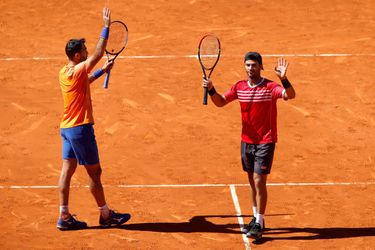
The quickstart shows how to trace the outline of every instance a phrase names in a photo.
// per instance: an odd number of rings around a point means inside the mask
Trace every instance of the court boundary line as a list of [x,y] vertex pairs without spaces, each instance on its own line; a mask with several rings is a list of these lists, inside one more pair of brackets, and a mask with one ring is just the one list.
[[[236,215],[240,229],[245,250],[251,250],[250,242],[246,235],[242,233],[242,227],[244,226],[244,222],[237,194],[236,193],[236,187],[249,187],[249,184],[175,184],[143,185],[126,185],[120,184],[118,185],[102,185],[105,187],[130,188],[181,188],[186,187],[190,188],[201,187],[229,187],[233,203],[236,211]],[[311,182],[303,183],[292,182],[286,183],[268,183],[267,186],[273,186],[277,187],[282,186],[312,187],[313,186],[317,187],[328,186],[352,186],[375,185],[375,181],[373,182],[323,182],[315,183]],[[0,190],[11,189],[56,189],[59,187],[56,185],[49,186],[47,185],[43,186],[39,185],[31,186],[18,186],[14,185],[8,186],[1,185]],[[71,188],[89,188],[89,185],[71,185]]]
[[[122,184],[114,185],[108,184],[102,186],[106,187],[125,188],[183,188],[206,187],[228,187],[232,186],[237,187],[249,187],[249,184],[127,184],[129,185]],[[299,183],[295,182],[279,183],[267,183],[267,186],[271,187],[276,186],[337,186],[342,186],[371,185],[375,185],[375,181],[371,181],[367,182],[319,182],[313,183],[315,182]],[[0,189],[54,189],[58,188],[58,185],[0,185]],[[79,188],[83,187],[85,188],[89,188],[89,185],[71,185],[70,188]]]
[[[262,57],[371,57],[375,56],[375,53],[307,53],[295,54],[263,54]],[[192,55],[138,55],[130,56],[132,55],[124,56],[118,56],[117,59],[170,59],[187,58],[191,58],[198,59],[196,54]],[[43,56],[41,57],[10,57],[0,58],[0,61],[40,61],[61,60],[65,60],[67,57],[51,57]],[[225,54],[220,57],[242,57],[242,55],[225,55]]]
[[[233,184],[229,185],[229,186],[232,198],[235,207],[236,213],[236,215],[240,229],[241,233],[244,225],[244,221],[242,215],[241,208],[239,202],[238,197],[236,193],[236,189],[234,185]],[[250,244],[249,240],[246,235],[242,233],[242,238],[245,246],[245,250],[251,250]]]

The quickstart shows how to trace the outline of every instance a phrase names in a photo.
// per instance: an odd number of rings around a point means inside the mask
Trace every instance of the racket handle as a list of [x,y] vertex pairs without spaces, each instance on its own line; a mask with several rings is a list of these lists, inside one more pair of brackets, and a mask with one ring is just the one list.
[[207,101],[208,93],[207,87],[204,87],[204,92],[203,105],[207,105]]
[[103,88],[107,89],[108,88],[108,84],[110,75],[110,70],[111,72],[110,68],[107,72],[106,76],[104,81]]

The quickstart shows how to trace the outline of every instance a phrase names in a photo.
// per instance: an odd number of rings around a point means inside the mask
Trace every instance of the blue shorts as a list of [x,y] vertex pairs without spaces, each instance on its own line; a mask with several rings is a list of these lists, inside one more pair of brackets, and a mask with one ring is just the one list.
[[252,173],[254,172],[258,174],[269,174],[272,166],[275,147],[275,143],[259,144],[249,144],[242,141],[241,144],[241,152],[242,166],[244,171]]
[[93,124],[86,124],[70,128],[60,128],[60,132],[62,139],[62,159],[74,158],[77,160],[80,165],[93,165],[99,163],[99,159],[98,150],[94,133]]

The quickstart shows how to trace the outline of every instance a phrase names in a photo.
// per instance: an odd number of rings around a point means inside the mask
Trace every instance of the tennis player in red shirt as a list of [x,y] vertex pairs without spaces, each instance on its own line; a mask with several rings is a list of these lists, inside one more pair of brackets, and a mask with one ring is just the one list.
[[242,119],[241,155],[243,170],[247,172],[249,181],[251,188],[251,195],[253,207],[253,217],[249,224],[245,225],[242,231],[249,237],[257,239],[261,238],[265,227],[264,217],[267,201],[267,189],[266,187],[267,177],[271,170],[276,141],[277,143],[277,107],[276,103],[279,98],[286,100],[295,98],[295,90],[287,78],[286,73],[288,68],[288,64],[284,58],[279,58],[275,71],[280,80],[282,85],[261,76],[261,70],[263,70],[262,56],[257,52],[247,52],[244,57],[244,66],[248,79],[239,81],[222,95],[217,93],[210,79],[203,80],[203,86],[208,88],[208,92],[211,97],[212,102],[218,107],[222,107],[238,98],[240,104]]

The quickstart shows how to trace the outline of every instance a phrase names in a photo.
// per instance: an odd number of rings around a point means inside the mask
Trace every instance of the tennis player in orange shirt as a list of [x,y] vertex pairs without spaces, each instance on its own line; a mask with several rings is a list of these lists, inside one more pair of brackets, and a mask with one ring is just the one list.
[[82,229],[87,227],[87,223],[77,220],[69,211],[68,203],[71,179],[75,171],[78,163],[85,167],[90,179],[90,189],[96,201],[100,211],[99,224],[104,227],[108,227],[114,225],[120,225],[126,222],[130,219],[130,214],[117,213],[110,209],[107,205],[101,180],[101,175],[102,171],[93,127],[94,122],[90,90],[90,84],[100,77],[112,67],[113,63],[107,60],[102,67],[91,74],[90,72],[101,59],[103,57],[109,36],[110,20],[110,10],[107,8],[103,8],[103,18],[104,26],[100,37],[93,54],[89,57],[85,43],[85,39],[70,39],[66,45],[65,49],[69,62],[59,71],[59,78],[64,104],[63,116],[60,125],[60,132],[62,139],[62,157],[63,161],[61,174],[59,182],[60,198],[60,216],[57,223],[57,227],[61,230],[69,230]]

